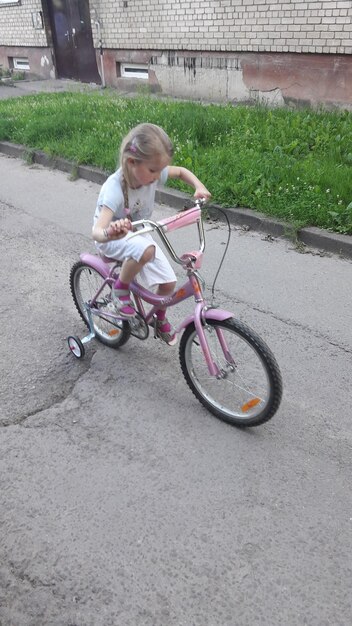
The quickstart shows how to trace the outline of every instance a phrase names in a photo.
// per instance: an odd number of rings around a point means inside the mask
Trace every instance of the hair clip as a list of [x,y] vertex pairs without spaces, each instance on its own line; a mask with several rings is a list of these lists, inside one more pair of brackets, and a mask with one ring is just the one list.
[[134,140],[133,140],[130,147],[130,151],[134,153],[138,152],[137,151],[137,148],[134,142]]

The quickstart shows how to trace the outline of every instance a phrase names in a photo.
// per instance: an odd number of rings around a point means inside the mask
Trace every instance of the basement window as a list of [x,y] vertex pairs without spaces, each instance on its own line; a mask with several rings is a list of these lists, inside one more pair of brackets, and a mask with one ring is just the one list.
[[12,63],[13,69],[22,71],[25,70],[30,70],[30,67],[28,58],[27,58],[21,57],[23,58],[13,58]]
[[148,66],[144,65],[123,63],[121,65],[121,77],[126,78],[131,78],[148,79]]

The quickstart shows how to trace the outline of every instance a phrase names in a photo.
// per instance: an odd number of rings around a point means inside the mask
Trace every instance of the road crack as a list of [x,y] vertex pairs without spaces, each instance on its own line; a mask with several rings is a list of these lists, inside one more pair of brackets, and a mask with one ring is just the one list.
[[17,417],[6,417],[0,418],[0,427],[5,428],[13,426],[22,426],[31,418],[39,415],[44,412],[59,406],[68,400],[77,384],[87,373],[90,369],[92,360],[94,353],[90,357],[86,357],[83,371],[81,370],[75,378],[66,382],[64,388],[56,393],[54,397],[52,396],[45,401],[44,399],[41,405],[37,406],[24,414]]

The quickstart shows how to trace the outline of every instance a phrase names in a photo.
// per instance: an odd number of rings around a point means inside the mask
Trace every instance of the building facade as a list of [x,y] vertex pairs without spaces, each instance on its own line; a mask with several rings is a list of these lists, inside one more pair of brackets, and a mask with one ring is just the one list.
[[272,104],[304,104],[352,108],[352,0],[175,0],[171,3],[163,0],[0,0],[0,65],[13,71],[20,68],[32,77],[66,77],[131,90],[143,87],[171,96],[217,102],[243,102],[262,101]]

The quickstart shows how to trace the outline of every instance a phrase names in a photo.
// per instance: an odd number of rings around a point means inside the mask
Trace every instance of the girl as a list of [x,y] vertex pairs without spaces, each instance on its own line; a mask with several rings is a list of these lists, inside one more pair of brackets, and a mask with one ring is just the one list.
[[[120,274],[112,289],[112,299],[116,310],[121,317],[128,318],[136,315],[130,298],[129,285],[138,273],[149,287],[157,286],[157,294],[164,296],[170,295],[174,290],[176,283],[176,276],[164,253],[149,234],[136,235],[130,239],[131,220],[150,219],[153,209],[156,187],[159,181],[164,184],[168,177],[181,179],[195,189],[194,197],[209,199],[211,194],[192,172],[185,168],[170,165],[173,154],[172,143],[163,129],[153,124],[143,123],[132,129],[122,142],[120,150],[120,168],[106,180],[100,192],[94,217],[93,238],[100,253],[123,262]],[[156,312],[157,320],[157,336],[170,345],[176,344],[176,338],[163,308]]]

